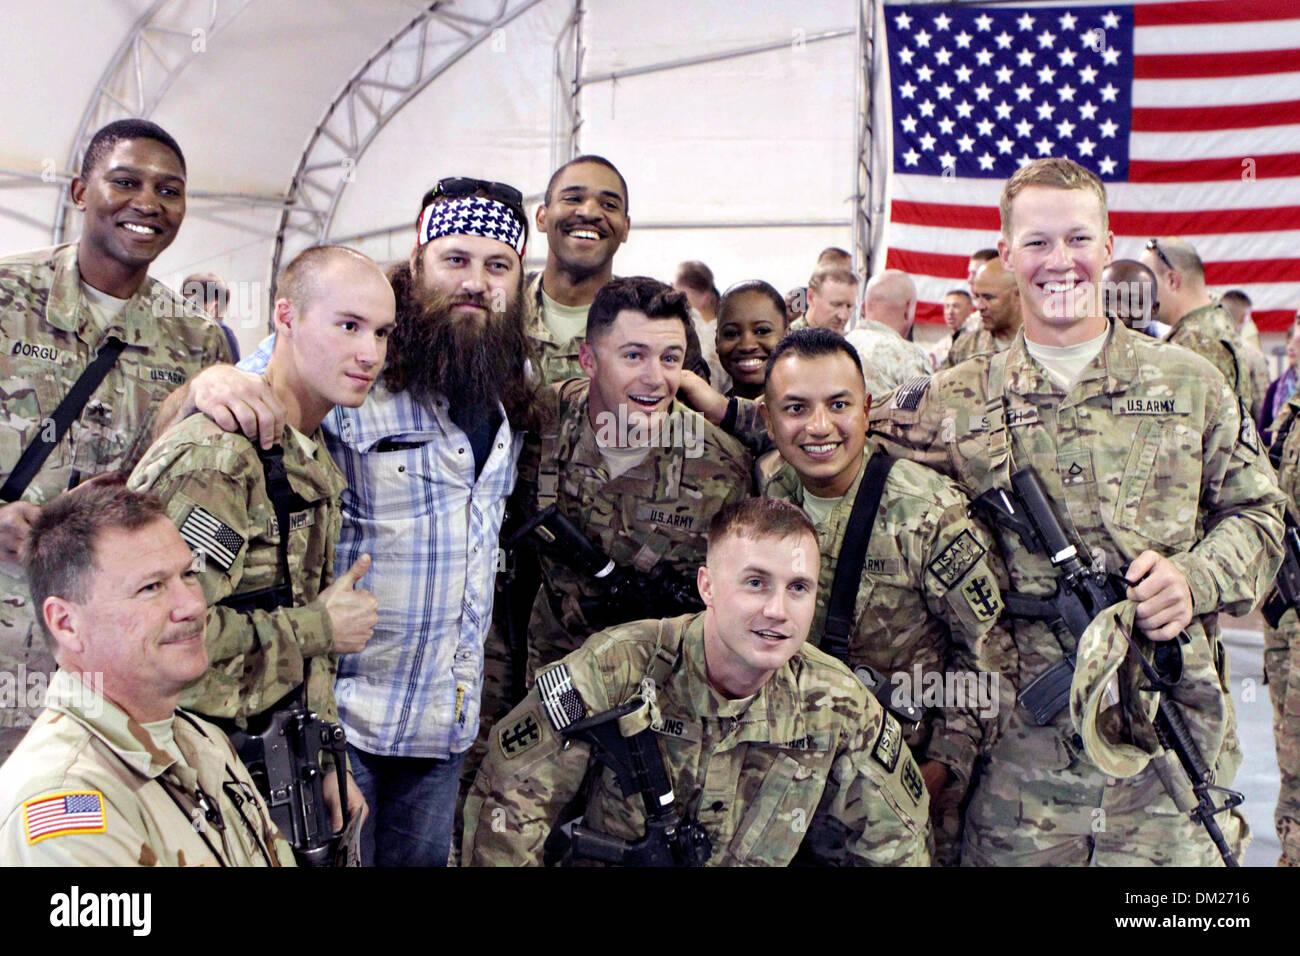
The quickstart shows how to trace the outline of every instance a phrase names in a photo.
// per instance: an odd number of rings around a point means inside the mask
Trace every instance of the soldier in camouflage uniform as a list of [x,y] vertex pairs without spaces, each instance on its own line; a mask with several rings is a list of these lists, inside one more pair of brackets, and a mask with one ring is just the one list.
[[488,755],[466,803],[462,860],[469,865],[535,865],[543,862],[543,849],[563,807],[582,792],[584,777],[594,781],[585,795],[585,828],[632,843],[647,832],[641,800],[625,798],[607,765],[587,777],[594,758],[586,742],[566,746],[559,729],[637,698],[642,706],[618,724],[623,735],[651,731],[683,820],[704,830],[711,848],[707,865],[786,865],[797,859],[833,864],[925,865],[928,861],[926,817],[929,797],[897,723],[844,665],[804,643],[814,611],[817,564],[814,532],[804,516],[786,503],[750,498],[719,511],[709,529],[708,565],[697,576],[707,610],[702,614],[631,623],[601,632],[545,672],[527,697],[494,729]]
[[1015,278],[1003,266],[1000,259],[995,257],[984,262],[977,270],[972,281],[973,298],[980,317],[980,328],[957,336],[942,367],[950,368],[976,355],[991,355],[1009,347],[1020,327],[1020,304]]
[[833,265],[818,267],[811,276],[807,288],[807,312],[789,325],[790,332],[805,327],[827,327],[841,334],[846,331],[853,315],[857,291],[857,278],[851,269]]
[[[526,442],[515,499],[522,514],[537,514],[553,504],[602,552],[617,564],[644,574],[653,572],[688,579],[704,558],[704,527],[719,507],[749,494],[751,461],[740,445],[675,400],[685,347],[684,326],[689,323],[685,297],[653,279],[633,277],[607,283],[593,303],[581,360],[590,378],[552,386],[550,397],[556,404],[554,424]],[[603,583],[565,565],[554,552],[541,552],[542,588],[534,605],[528,633],[529,675],[574,649],[599,626],[588,621],[580,604],[606,596]]]
[[[125,349],[18,500],[0,507],[0,670],[22,677],[50,673],[54,662],[35,635],[35,621],[19,566],[25,534],[38,507],[79,481],[111,470],[131,467],[148,446],[151,420],[165,396],[204,366],[230,360],[229,348],[219,327],[147,274],[149,264],[172,242],[184,217],[185,164],[173,138],[150,122],[125,120],[105,127],[91,139],[81,173],[70,186],[75,205],[86,214],[79,243],[0,259],[0,390],[7,427],[0,429],[0,471],[8,479],[28,445],[55,440],[54,411],[111,336],[124,341]],[[8,756],[40,708],[0,706],[0,761]]]
[[[276,304],[277,344],[266,373],[272,390],[290,412],[282,444],[284,470],[293,494],[287,530],[279,528],[257,447],[240,433],[228,433],[205,415],[189,416],[163,434],[133,472],[130,486],[159,494],[188,544],[203,557],[201,578],[210,607],[206,636],[211,667],[182,696],[182,704],[204,715],[234,720],[241,727],[303,685],[305,705],[333,724],[339,720],[334,690],[338,655],[363,649],[377,620],[375,596],[353,587],[369,567],[368,555],[331,585],[340,530],[343,477],[326,451],[319,423],[336,404],[359,407],[383,364],[395,310],[393,290],[378,267],[363,255],[338,247],[315,247],[299,255],[285,270]],[[289,584],[291,604],[271,610],[240,610],[220,604],[226,599]],[[280,534],[288,534],[289,581],[282,580],[279,565]],[[327,780],[324,791],[328,804],[337,803],[337,787]],[[349,804],[359,809],[364,803],[358,789]]]
[[[897,461],[885,480],[855,601],[846,662],[851,669],[865,665],[896,682],[903,701],[921,709],[922,719],[905,736],[929,788],[938,862],[955,865],[960,851],[960,803],[968,789],[978,750],[991,744],[996,732],[996,716],[1010,711],[997,697],[1001,679],[986,679],[1009,661],[1010,639],[997,622],[1002,605],[987,531],[967,516],[968,500],[949,479],[910,461]],[[774,352],[763,413],[778,450],[760,461],[759,492],[801,506],[817,528],[821,554],[817,607],[809,642],[822,647],[833,582],[853,505],[875,448],[865,442],[867,412],[856,363],[843,338],[812,329],[787,336]],[[963,677],[952,699],[935,700],[924,695],[926,681],[941,680],[946,672]]]
[[[1282,851],[1279,865],[1300,866],[1300,666],[1293,659],[1300,650],[1300,621],[1295,610],[1287,610],[1276,628],[1265,625],[1264,667],[1273,707],[1273,728],[1281,782],[1275,814],[1275,823]],[[1292,517],[1300,520],[1300,509],[1296,506],[1300,497],[1300,430],[1294,427],[1296,414],[1300,413],[1300,395],[1293,395],[1279,414],[1273,453],[1279,461],[1277,476],[1280,489],[1288,496]]]
[[898,270],[887,270],[869,280],[865,294],[864,315],[857,327],[845,336],[858,353],[863,369],[867,392],[876,399],[882,398],[903,382],[930,372],[928,356],[923,348],[908,339],[914,320],[917,298],[914,283],[906,274]]
[[1204,267],[1199,256],[1191,245],[1176,236],[1149,240],[1140,260],[1155,273],[1157,280],[1158,317],[1173,326],[1165,341],[1188,349],[1206,358],[1218,369],[1241,400],[1247,417],[1256,401],[1252,376],[1238,326],[1231,312],[1212,298],[1205,287]]
[[[873,433],[891,450],[929,464],[957,479],[972,496],[1008,485],[1012,470],[1034,464],[1067,531],[1094,567],[1127,575],[1139,629],[1151,640],[1170,640],[1185,628],[1192,641],[1183,648],[1185,689],[1211,688],[1218,712],[1186,713],[1194,738],[1221,785],[1230,786],[1237,763],[1224,745],[1231,709],[1216,614],[1244,614],[1261,596],[1279,561],[1281,497],[1253,427],[1230,389],[1201,357],[1165,347],[1103,318],[1096,285],[1113,249],[1100,180],[1070,160],[1044,159],[1025,167],[1007,182],[1002,199],[1002,254],[1017,277],[1025,324],[1009,351],[970,362],[900,391],[871,417]],[[1020,705],[994,746],[967,812],[962,864],[1215,864],[1220,856],[1202,829],[1176,810],[1151,767],[1123,781],[1103,774],[1082,751],[1066,710],[1039,727]],[[1018,662],[1011,672],[1017,691],[1074,648],[1069,631],[1025,618],[1010,621]],[[1051,594],[1057,579],[1048,557],[1030,551],[1011,531],[998,531],[1012,590],[1037,595]],[[1230,845],[1238,849],[1246,827],[1239,814],[1218,817]]]
[[0,865],[191,866],[293,866],[293,853],[273,822],[247,771],[220,729],[176,707],[183,684],[204,671],[203,598],[192,569],[192,555],[156,499],[115,486],[88,487],[54,500],[36,520],[28,560],[33,588],[60,665],[51,682],[45,711],[0,771]]
[[547,235],[547,260],[544,270],[527,276],[525,297],[529,311],[526,330],[539,355],[541,379],[548,384],[584,375],[579,360],[579,348],[585,340],[585,315],[596,293],[613,275],[613,257],[627,239],[630,226],[627,183],[613,164],[601,156],[583,155],[564,164],[551,176],[543,201],[536,211],[537,229]]

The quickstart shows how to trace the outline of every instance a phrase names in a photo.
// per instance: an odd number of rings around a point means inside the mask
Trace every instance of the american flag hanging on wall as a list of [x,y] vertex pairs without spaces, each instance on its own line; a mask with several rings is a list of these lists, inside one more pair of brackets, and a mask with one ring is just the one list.
[[998,200],[1002,184],[1018,167],[1039,156],[1067,156],[1089,167],[1106,182],[1116,258],[1137,258],[1151,236],[1180,235],[1201,254],[1211,292],[1241,287],[1254,301],[1254,319],[1260,330],[1284,330],[1300,306],[1300,3],[1290,0],[1200,0],[1196,2],[1089,5],[885,5],[879,10],[877,40],[885,40],[889,75],[875,83],[876,130],[892,134],[884,267],[903,269],[918,281],[919,320],[940,322],[943,292],[965,283],[968,256],[977,249],[995,246],[999,228]]

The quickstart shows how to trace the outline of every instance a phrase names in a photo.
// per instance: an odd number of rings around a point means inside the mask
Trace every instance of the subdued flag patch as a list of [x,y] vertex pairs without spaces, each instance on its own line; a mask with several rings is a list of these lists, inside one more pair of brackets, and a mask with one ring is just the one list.
[[23,818],[26,838],[30,845],[51,837],[82,833],[100,833],[106,830],[106,821],[102,793],[97,791],[76,791],[31,799],[23,804]]
[[191,549],[206,554],[208,559],[224,571],[229,571],[245,543],[245,539],[234,530],[204,508],[196,506],[191,511],[178,530]]

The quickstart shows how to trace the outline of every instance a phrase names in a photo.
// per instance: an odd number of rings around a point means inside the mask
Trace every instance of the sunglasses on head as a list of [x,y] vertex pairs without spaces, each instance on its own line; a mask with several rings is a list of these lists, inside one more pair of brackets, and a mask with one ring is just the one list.
[[481,190],[491,198],[506,204],[522,208],[524,198],[521,191],[508,184],[465,177],[449,177],[438,181],[433,190],[429,200],[442,196],[453,198],[469,196]]
[[1177,271],[1166,255],[1160,248],[1156,238],[1150,238],[1144,247],[1148,250],[1153,251],[1169,270],[1173,271]]

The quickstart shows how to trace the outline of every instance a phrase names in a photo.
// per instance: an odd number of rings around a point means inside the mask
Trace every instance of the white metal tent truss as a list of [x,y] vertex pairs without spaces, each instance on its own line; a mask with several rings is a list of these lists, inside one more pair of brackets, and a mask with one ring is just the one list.
[[[203,202],[190,214],[274,240],[270,277],[299,251],[316,243],[357,241],[410,229],[407,221],[347,235],[332,235],[333,216],[363,154],[386,124],[438,78],[497,31],[543,0],[496,0],[495,9],[477,17],[456,8],[456,3],[438,0],[389,38],[347,81],[309,137],[284,196],[192,191],[188,197]],[[0,169],[0,189],[30,187],[36,181],[60,188],[60,198],[53,228],[53,241],[62,242],[72,212],[66,187],[94,130],[116,118],[151,116],[180,72],[253,0],[156,0],[136,21],[100,79],[81,119],[66,171]],[[854,193],[850,218],[638,221],[637,229],[773,228],[797,226],[851,226],[855,267],[865,273],[872,246],[871,174],[874,2],[857,0],[854,25],[810,34],[801,41],[810,44],[856,37]],[[582,95],[586,89],[628,78],[760,54],[790,46],[789,36],[751,45],[597,73],[584,72],[583,0],[576,0],[554,47],[554,91],[550,131],[552,168],[581,153]],[[280,208],[279,227],[272,232],[221,213],[253,206]],[[176,23],[203,24],[185,30],[168,25]],[[32,218],[12,211],[6,213],[34,225]]]

